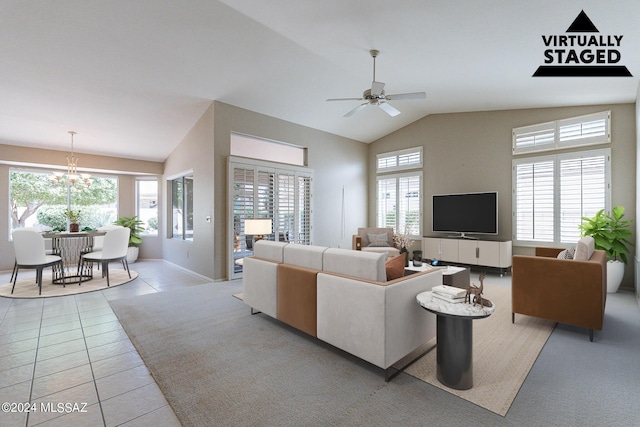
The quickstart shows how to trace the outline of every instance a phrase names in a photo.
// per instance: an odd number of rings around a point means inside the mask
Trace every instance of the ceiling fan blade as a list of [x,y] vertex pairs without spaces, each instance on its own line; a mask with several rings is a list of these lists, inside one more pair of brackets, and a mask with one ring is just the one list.
[[331,98],[333,99],[328,99],[325,101],[354,101],[358,100],[359,101],[364,100],[364,98]]
[[343,117],[349,117],[353,115],[357,112],[365,107],[370,103],[368,102],[366,102],[358,106],[344,115]]
[[379,96],[382,94],[385,84],[386,83],[374,81],[372,82],[371,95],[374,96]]
[[400,114],[401,112],[389,104],[385,102],[380,102],[378,105],[379,107],[392,117],[394,117]]
[[424,92],[416,92],[414,93],[409,93],[397,94],[387,95],[384,97],[388,100],[405,100],[422,99],[426,99],[426,93]]

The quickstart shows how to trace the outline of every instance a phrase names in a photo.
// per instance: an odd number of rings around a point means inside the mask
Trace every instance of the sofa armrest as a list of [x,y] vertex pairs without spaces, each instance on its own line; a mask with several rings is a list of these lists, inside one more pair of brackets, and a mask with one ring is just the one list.
[[595,251],[591,259],[587,261],[565,260],[541,256],[512,256],[512,312],[528,315],[587,328],[601,330],[606,299],[606,256],[604,251]]
[[278,263],[253,257],[246,257],[243,263],[243,302],[249,306],[274,318],[277,318],[277,289]]
[[415,298],[418,293],[429,290],[442,282],[440,269],[404,277],[392,282],[371,282],[324,272],[319,273],[317,279],[317,337],[379,367],[386,369],[416,348],[435,337],[435,316],[420,307]]

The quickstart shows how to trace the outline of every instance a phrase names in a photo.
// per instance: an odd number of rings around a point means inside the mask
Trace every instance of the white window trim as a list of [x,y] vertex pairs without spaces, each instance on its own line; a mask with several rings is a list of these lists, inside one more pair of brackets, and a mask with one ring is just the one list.
[[[514,246],[533,247],[568,247],[569,244],[561,242],[560,233],[560,170],[559,165],[562,160],[597,156],[602,155],[606,157],[605,166],[605,183],[606,187],[605,198],[605,212],[611,212],[611,148],[605,148],[603,149],[586,150],[577,152],[513,159],[512,164],[512,227],[513,233],[512,238]],[[521,164],[549,161],[554,160],[554,238],[553,242],[522,240],[517,240],[517,212],[516,179],[516,165]]]
[[[516,128],[512,129],[512,150],[514,155],[544,151],[557,150],[572,147],[579,147],[600,144],[611,143],[611,110],[549,122]],[[575,124],[586,123],[600,120],[604,120],[605,129],[603,135],[583,137],[577,137],[570,140],[561,141],[560,136],[560,132],[561,128]],[[529,137],[534,139],[533,143],[521,148],[517,146],[518,139],[522,137]],[[536,137],[541,138],[541,142],[536,144]],[[549,141],[551,131],[553,135],[553,141]]]

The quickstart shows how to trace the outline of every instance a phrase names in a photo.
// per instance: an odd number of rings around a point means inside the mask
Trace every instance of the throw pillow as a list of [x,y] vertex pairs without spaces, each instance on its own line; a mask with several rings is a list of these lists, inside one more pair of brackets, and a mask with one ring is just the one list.
[[368,234],[369,244],[368,246],[373,247],[388,247],[390,246],[388,242],[388,237],[387,233],[384,233],[380,234]]
[[569,248],[562,251],[558,254],[557,258],[560,259],[566,259],[570,260],[574,259],[576,249],[575,245],[574,247]]
[[576,251],[573,259],[580,261],[586,261],[590,259],[593,253],[594,249],[594,241],[593,237],[589,236],[585,236],[579,240],[576,246]]
[[387,281],[393,280],[404,276],[404,271],[406,259],[406,253],[402,253],[399,255],[391,258],[387,260],[385,264],[387,279]]

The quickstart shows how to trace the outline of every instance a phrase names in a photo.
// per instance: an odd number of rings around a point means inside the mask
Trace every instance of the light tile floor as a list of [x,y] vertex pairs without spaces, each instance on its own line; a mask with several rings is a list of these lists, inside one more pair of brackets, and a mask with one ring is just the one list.
[[[180,426],[179,422],[109,305],[110,300],[204,284],[211,281],[161,261],[139,261],[130,267],[139,274],[138,278],[127,284],[102,291],[70,296],[41,299],[12,299],[0,297],[0,402],[14,403],[12,410],[24,409],[23,404],[30,403],[30,412],[5,412],[4,405],[0,417],[0,426]],[[11,272],[0,273],[0,283],[8,283]],[[31,273],[20,271],[21,278]]]

